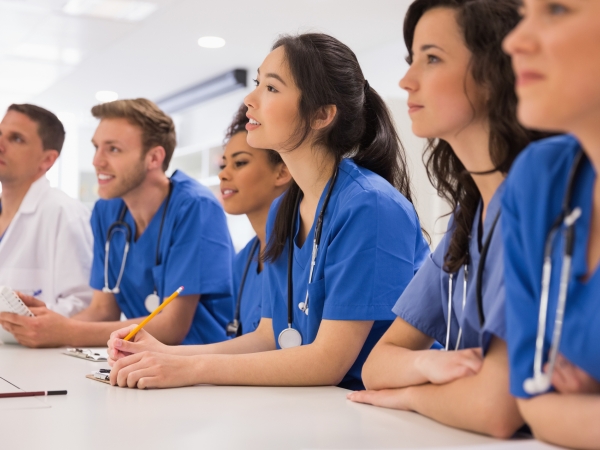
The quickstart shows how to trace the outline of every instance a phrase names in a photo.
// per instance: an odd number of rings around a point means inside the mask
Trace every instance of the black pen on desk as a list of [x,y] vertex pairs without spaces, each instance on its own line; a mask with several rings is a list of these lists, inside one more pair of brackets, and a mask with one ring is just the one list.
[[24,397],[39,396],[62,395],[67,395],[67,390],[59,390],[57,391],[46,391],[24,392],[4,393],[0,393],[0,398]]

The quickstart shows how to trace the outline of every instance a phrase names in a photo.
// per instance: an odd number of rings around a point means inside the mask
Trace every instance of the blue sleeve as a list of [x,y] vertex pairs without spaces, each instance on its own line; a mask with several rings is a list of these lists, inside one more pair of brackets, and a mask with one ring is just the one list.
[[[430,254],[413,279],[397,301],[393,309],[395,314],[425,334],[444,344],[446,340],[446,324],[445,311],[442,303],[447,300],[444,295],[448,280],[448,274],[444,272],[442,268],[450,234],[446,233],[443,239],[437,247],[433,254]],[[459,324],[453,324],[456,328]]]
[[[526,398],[531,397],[523,389],[524,380],[533,375],[533,364],[535,348],[537,317],[538,310],[537,306],[536,289],[530,276],[531,270],[527,263],[528,259],[525,253],[524,243],[528,237],[522,235],[521,217],[518,207],[520,198],[527,187],[520,182],[530,176],[526,172],[531,163],[523,158],[527,154],[522,154],[514,165],[512,170],[506,181],[507,186],[502,201],[502,214],[501,221],[504,246],[506,304],[506,332],[510,369],[510,389],[512,394],[517,397]],[[544,255],[540,255],[538,260],[542,261]]]
[[171,237],[169,256],[165,263],[165,286],[164,290],[165,295],[169,295],[182,285],[185,287],[185,295],[199,294],[213,299],[231,296],[232,286],[232,266],[233,250],[224,212],[216,202],[205,199],[194,199],[181,206]]
[[347,200],[347,204],[337,206],[345,208],[339,215],[332,227],[331,240],[328,245],[325,263],[325,303],[322,318],[332,320],[393,320],[392,306],[413,277],[415,269],[415,263],[421,256],[415,254],[415,235],[421,231],[414,210],[408,211],[396,201],[375,191],[364,191],[360,192]]
[[[506,293],[504,271],[504,254],[502,246],[502,231],[499,229],[494,232],[494,244],[499,244],[491,246],[488,256],[489,266],[486,265],[482,292],[485,316],[485,321],[481,335],[481,344],[484,354],[487,353],[492,337],[496,337],[506,341],[506,314],[505,309]],[[502,228],[500,223],[497,227]]]
[[101,226],[99,206],[97,202],[92,212],[90,222],[93,235],[93,259],[90,277],[90,287],[97,290],[101,290],[104,286],[104,274],[105,248],[106,236]]

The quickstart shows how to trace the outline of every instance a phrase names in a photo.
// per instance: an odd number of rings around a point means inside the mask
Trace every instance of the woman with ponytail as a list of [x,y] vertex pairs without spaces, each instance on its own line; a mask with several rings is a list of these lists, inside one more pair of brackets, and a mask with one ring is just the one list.
[[[408,104],[414,133],[431,141],[425,157],[429,177],[441,196],[450,202],[453,212],[446,235],[395,305],[394,310],[398,317],[371,354],[362,372],[368,391],[349,394],[350,400],[392,408],[416,411],[448,425],[499,437],[511,437],[524,423],[509,392],[504,306],[503,248],[499,220],[501,199],[506,175],[516,157],[535,136],[520,125],[516,117],[517,101],[510,58],[502,52],[502,40],[519,21],[518,0],[416,0],[410,6],[405,19],[404,33],[411,66],[399,85],[408,92]],[[443,344],[448,351],[429,350],[435,340]]]
[[411,197],[404,153],[389,113],[380,97],[365,79],[353,51],[337,40],[323,33],[280,37],[258,71],[255,90],[245,98],[249,119],[247,143],[252,147],[273,149],[279,153],[294,179],[286,193],[272,204],[267,224],[267,248],[265,254],[261,321],[254,332],[220,344],[182,348],[164,346],[143,331],[137,334],[134,342],[122,341],[130,328],[114,333],[108,345],[113,367],[111,378],[113,384],[140,388],[208,384],[292,386],[335,385],[362,389],[361,370],[367,355],[394,319],[391,308],[429,253]]

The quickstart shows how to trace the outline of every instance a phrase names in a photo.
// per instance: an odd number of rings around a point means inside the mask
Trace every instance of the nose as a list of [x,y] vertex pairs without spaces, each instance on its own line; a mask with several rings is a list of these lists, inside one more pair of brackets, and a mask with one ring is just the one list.
[[219,172],[218,176],[221,182],[226,181],[230,179],[230,175],[227,164],[224,164],[224,165],[223,169]]
[[257,101],[256,88],[254,90],[247,95],[244,99],[244,103],[248,108],[249,109],[256,109],[257,105]]
[[415,72],[415,69],[413,65],[411,65],[403,78],[400,79],[399,83],[399,87],[409,93],[416,91],[418,89],[418,85]]
[[93,159],[93,165],[96,169],[100,169],[106,165],[106,162],[102,152],[101,149],[96,149]]
[[505,53],[512,57],[517,55],[531,53],[535,51],[537,47],[537,44],[533,36],[532,18],[525,16],[519,23],[505,38],[503,42],[502,47]]

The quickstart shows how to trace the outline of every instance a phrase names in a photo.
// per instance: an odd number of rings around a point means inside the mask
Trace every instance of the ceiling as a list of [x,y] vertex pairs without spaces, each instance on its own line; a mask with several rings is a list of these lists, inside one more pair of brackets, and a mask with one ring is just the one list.
[[[202,0],[143,0],[154,5],[155,10],[143,20],[133,21],[69,15],[62,10],[69,1],[90,4],[110,3],[114,5],[128,0],[0,0],[0,108],[12,102],[32,102],[61,113],[88,114],[90,107],[97,103],[95,93],[100,90],[116,91],[121,98],[147,97],[155,100],[227,70],[238,67],[248,68],[252,73],[261,62],[278,34],[311,31],[321,31],[334,35],[358,53],[380,48],[402,39],[402,19],[410,0],[372,0],[368,2],[356,0],[259,0],[253,1],[231,0],[212,1]],[[204,49],[197,45],[198,37],[214,35],[224,38],[228,44],[219,49]]]

